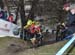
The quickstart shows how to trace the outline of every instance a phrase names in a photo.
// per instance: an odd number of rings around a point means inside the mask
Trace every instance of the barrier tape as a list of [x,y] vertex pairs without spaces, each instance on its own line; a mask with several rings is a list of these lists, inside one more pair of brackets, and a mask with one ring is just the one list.
[[72,39],[65,44],[56,54],[57,55],[62,55],[70,46],[75,40],[75,35],[74,33]]

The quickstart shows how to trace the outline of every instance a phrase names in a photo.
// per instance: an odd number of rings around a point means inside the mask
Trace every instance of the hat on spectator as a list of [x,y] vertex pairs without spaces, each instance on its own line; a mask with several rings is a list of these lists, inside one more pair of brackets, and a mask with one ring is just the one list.
[[64,8],[70,7],[70,3],[65,3],[67,4],[64,4],[63,8],[66,9]]

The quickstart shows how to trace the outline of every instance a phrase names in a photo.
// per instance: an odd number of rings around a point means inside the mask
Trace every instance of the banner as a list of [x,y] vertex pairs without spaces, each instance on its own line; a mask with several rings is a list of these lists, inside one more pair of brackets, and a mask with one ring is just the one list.
[[10,22],[0,19],[0,37],[7,36],[19,37],[19,33],[16,35],[14,35],[14,30],[18,30],[18,26]]

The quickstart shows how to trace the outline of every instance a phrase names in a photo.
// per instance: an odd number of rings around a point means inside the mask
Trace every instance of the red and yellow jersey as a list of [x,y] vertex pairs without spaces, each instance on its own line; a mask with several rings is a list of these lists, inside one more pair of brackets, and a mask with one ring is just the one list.
[[31,33],[35,33],[35,24],[32,24],[29,29],[30,29],[30,31]]
[[38,32],[42,31],[41,30],[41,29],[38,25],[36,28],[35,26],[35,31]]

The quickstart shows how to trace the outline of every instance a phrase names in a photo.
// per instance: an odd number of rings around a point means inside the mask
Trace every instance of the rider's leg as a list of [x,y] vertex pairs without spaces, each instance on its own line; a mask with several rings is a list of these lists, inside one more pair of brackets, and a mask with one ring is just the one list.
[[33,48],[36,44],[36,38],[34,36],[35,34],[34,33],[30,33],[31,39],[30,39],[33,46]]

